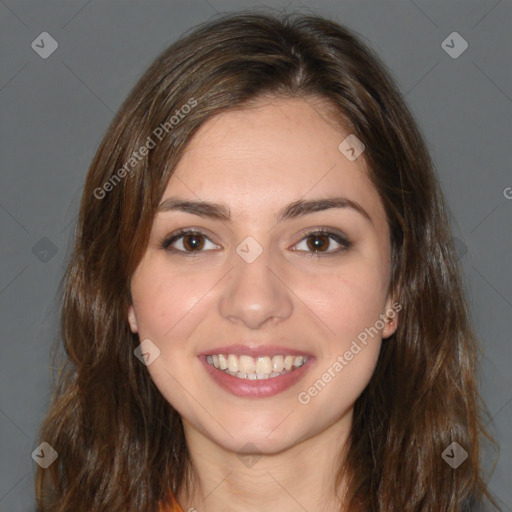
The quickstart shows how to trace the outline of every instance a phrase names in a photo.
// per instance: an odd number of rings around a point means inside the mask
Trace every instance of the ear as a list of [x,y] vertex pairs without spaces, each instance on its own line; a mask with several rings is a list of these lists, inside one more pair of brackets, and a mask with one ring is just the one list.
[[132,333],[137,333],[138,331],[138,326],[133,305],[130,305],[128,311],[128,320]]
[[385,339],[389,337],[394,334],[398,326],[399,312],[402,308],[401,304],[397,301],[392,298],[393,297],[388,297],[388,299],[386,302],[386,308],[384,314],[385,320],[384,318],[385,324],[382,334],[382,338]]

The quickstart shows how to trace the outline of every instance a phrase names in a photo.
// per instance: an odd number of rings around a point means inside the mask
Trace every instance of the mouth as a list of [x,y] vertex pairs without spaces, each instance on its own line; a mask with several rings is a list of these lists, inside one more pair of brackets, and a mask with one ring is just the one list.
[[218,354],[201,354],[199,359],[207,373],[218,386],[233,395],[246,398],[265,398],[281,393],[295,385],[305,375],[315,362],[315,358],[308,354],[301,355],[295,354],[258,355],[217,353]]
[[260,380],[271,379],[286,375],[300,368],[309,360],[309,356],[305,355],[282,355],[268,356],[264,355],[255,357],[249,355],[221,354],[206,355],[206,362],[218,370],[239,379],[252,380]]

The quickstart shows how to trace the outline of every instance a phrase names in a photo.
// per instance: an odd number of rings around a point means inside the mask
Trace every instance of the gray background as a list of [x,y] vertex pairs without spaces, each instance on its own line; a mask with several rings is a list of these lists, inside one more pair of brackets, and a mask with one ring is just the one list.
[[[58,317],[57,290],[69,252],[81,191],[88,166],[109,122],[134,83],[156,55],[189,28],[220,13],[260,5],[256,2],[212,0],[182,1],[90,1],[43,2],[6,0],[0,2],[2,50],[0,76],[2,180],[0,200],[1,245],[0,304],[2,315],[2,347],[0,387],[0,511],[7,512],[34,510],[33,477],[36,465],[30,456],[37,444],[36,432],[50,402],[50,348],[56,337]],[[475,326],[484,346],[482,361],[482,392],[493,420],[489,425],[502,449],[489,485],[505,511],[512,511],[511,476],[512,445],[508,429],[512,424],[512,351],[510,343],[512,309],[510,213],[512,206],[511,143],[511,2],[503,0],[457,1],[318,1],[308,6],[290,0],[267,3],[276,9],[311,10],[342,23],[359,33],[380,55],[394,75],[424,133],[432,153],[451,211],[459,256],[462,260]],[[48,31],[60,46],[48,59],[42,59],[30,46],[40,33]],[[440,44],[455,30],[470,44],[467,50],[455,60],[446,53]],[[485,462],[489,468],[497,454],[486,449]]]

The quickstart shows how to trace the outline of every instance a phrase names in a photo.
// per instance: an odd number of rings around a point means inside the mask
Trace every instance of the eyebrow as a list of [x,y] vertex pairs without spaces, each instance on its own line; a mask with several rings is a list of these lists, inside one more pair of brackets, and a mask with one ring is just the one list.
[[[307,200],[297,200],[285,206],[277,215],[277,222],[281,222],[285,220],[293,219],[316,212],[339,208],[348,208],[357,212],[372,223],[372,219],[363,207],[357,202],[344,197],[331,197],[331,198]],[[222,204],[203,201],[197,201],[185,200],[175,197],[169,197],[162,202],[158,208],[157,212],[179,211],[205,217],[211,218],[215,220],[228,221],[231,219],[231,212],[228,206]]]

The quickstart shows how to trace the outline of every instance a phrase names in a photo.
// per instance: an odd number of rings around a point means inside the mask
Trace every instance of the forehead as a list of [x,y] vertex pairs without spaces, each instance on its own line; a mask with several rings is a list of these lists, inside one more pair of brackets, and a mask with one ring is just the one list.
[[362,156],[351,162],[339,149],[339,145],[351,133],[342,129],[339,122],[320,100],[292,99],[267,99],[241,110],[225,112],[210,119],[204,123],[189,143],[169,182],[163,199],[172,195],[190,199],[227,203],[234,216],[253,218],[254,214],[277,210],[284,204],[301,198],[312,199],[343,195],[362,204],[373,219],[382,217],[384,212],[379,196],[368,176],[367,169]]

